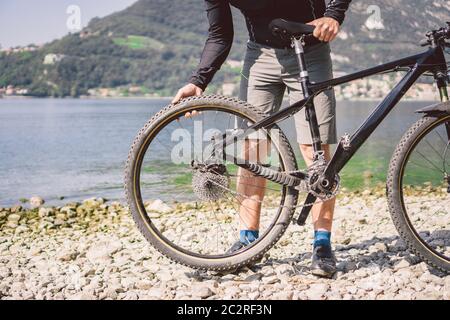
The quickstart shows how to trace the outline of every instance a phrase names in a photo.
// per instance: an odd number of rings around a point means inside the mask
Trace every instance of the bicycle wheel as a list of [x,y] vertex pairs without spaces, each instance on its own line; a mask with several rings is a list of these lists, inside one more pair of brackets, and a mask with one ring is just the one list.
[[390,212],[396,227],[401,236],[413,253],[428,263],[446,272],[450,272],[450,133],[450,115],[443,115],[439,117],[425,117],[421,119],[410,128],[403,137],[396,149],[390,163],[387,185],[387,192]]
[[[210,141],[219,134],[234,132],[261,119],[262,115],[254,107],[239,100],[218,96],[189,97],[175,105],[169,105],[154,116],[139,133],[131,148],[126,169],[125,183],[128,202],[134,219],[141,232],[154,247],[167,257],[181,264],[200,269],[217,270],[231,270],[254,263],[281,237],[291,220],[295,210],[298,193],[295,189],[279,185],[241,169],[235,163],[222,156],[232,153],[250,160],[255,151],[258,152],[255,159],[265,166],[277,171],[292,171],[297,170],[294,154],[288,141],[276,125],[271,130],[255,132],[244,141],[235,141],[222,150],[219,158]],[[226,251],[239,239],[239,230],[255,228],[248,225],[258,219],[259,212],[259,239],[238,252],[230,253]],[[149,200],[156,198],[163,200],[155,203]]]

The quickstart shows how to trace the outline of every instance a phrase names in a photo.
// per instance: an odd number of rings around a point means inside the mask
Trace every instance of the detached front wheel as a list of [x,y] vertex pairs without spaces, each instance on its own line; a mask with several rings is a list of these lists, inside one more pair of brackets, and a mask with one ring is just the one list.
[[[253,124],[264,117],[252,106],[236,99],[217,96],[190,97],[175,105],[169,105],[156,114],[139,133],[131,148],[126,168],[125,184],[128,203],[137,226],[148,241],[158,250],[172,260],[193,268],[213,270],[231,270],[254,263],[279,240],[292,219],[297,201],[298,192],[294,189],[277,184],[243,170],[233,162],[211,149],[211,141],[216,137]],[[253,159],[275,171],[296,171],[297,167],[293,151],[284,134],[275,126],[269,132],[262,130],[252,134],[247,141],[236,141],[227,146],[222,152],[250,158],[257,152]],[[240,251],[229,253],[229,249],[239,238],[239,230],[254,228],[255,221],[259,224],[260,238]]]

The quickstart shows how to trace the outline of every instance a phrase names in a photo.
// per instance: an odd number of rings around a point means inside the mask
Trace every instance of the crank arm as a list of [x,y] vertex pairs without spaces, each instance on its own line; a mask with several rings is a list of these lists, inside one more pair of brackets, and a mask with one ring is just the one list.
[[306,199],[303,207],[299,216],[297,220],[297,224],[301,226],[304,226],[309,215],[312,209],[312,204],[316,201],[317,197],[311,193],[309,193]]

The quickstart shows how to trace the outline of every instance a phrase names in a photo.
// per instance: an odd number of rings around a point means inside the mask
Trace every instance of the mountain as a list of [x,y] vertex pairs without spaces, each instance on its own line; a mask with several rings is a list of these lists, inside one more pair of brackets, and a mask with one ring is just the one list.
[[[197,65],[207,34],[208,26],[202,0],[140,0],[126,9],[103,18],[94,18],[84,30],[47,44],[37,50],[18,50],[0,53],[0,88],[10,85],[27,89],[31,96],[77,96],[86,94],[89,89],[134,86],[140,86],[142,91],[164,95],[172,95],[176,89],[185,83]],[[450,21],[450,3],[445,0],[422,1],[416,0],[355,0],[352,4],[339,38],[333,44],[333,55],[336,71],[349,72],[420,51],[419,42],[427,31],[445,25],[445,21]],[[244,19],[238,10],[233,10],[235,29],[235,42],[229,58],[231,62],[224,65],[210,86],[211,91],[217,90],[223,82],[238,82],[240,68],[237,62],[242,60],[245,50],[245,43],[248,37]]]

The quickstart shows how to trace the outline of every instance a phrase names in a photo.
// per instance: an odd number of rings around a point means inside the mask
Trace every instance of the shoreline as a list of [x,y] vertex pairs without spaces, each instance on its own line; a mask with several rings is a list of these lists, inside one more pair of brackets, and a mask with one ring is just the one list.
[[[20,96],[4,96],[0,98],[2,100],[36,100],[74,100],[170,100],[174,97],[150,97],[142,96],[120,97],[112,97],[90,96],[85,96],[76,98],[72,97],[64,97],[60,98],[56,97],[42,97]],[[383,98],[376,99],[368,98],[340,99],[337,98],[336,101],[339,102],[380,102]],[[400,102],[438,102],[440,101],[427,99],[410,98],[403,98]]]

